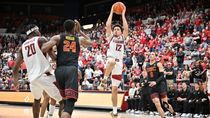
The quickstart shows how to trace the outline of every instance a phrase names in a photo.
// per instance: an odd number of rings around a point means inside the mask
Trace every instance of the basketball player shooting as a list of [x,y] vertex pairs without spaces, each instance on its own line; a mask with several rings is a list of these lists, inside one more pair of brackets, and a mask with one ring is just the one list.
[[[106,83],[108,76],[112,73],[111,77],[112,85],[112,100],[113,110],[111,113],[112,116],[117,116],[117,94],[118,86],[120,85],[122,77],[123,62],[124,48],[124,41],[126,38],[128,34],[128,25],[125,16],[126,8],[123,3],[119,2],[118,2],[114,4],[113,5],[106,23],[106,38],[109,43],[109,47],[107,51],[107,55],[106,68],[104,76],[104,80],[103,78],[102,83]],[[123,27],[119,24],[116,24],[112,25],[112,21],[113,13],[120,14],[120,10],[121,12]],[[121,9],[121,10],[118,9],[122,8]]]

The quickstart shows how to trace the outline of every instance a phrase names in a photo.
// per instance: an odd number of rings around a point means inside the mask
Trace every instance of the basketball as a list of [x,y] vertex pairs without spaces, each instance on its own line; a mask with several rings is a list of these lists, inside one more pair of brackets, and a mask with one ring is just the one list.
[[113,11],[114,13],[120,15],[121,15],[123,10],[124,10],[125,5],[121,2],[116,2],[115,4],[114,2]]

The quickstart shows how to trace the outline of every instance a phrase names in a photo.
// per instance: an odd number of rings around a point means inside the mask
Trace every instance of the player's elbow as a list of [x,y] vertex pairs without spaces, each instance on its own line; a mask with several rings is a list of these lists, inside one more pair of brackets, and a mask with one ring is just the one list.
[[18,73],[18,68],[17,67],[13,67],[12,70],[12,74],[14,75]]
[[92,46],[92,40],[91,42],[90,40],[86,42],[86,46],[89,46],[87,47]]
[[41,48],[41,51],[44,53],[48,52],[48,51],[47,47],[43,45]]
[[111,66],[114,66],[116,63],[115,59],[109,59],[107,63]]

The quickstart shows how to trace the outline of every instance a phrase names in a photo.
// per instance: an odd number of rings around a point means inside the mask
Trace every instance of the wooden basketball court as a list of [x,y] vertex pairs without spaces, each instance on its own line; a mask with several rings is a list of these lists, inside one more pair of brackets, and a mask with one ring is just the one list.
[[[18,106],[14,105],[0,104],[0,118],[32,118],[32,107],[30,106]],[[100,111],[94,110],[83,110],[77,109],[75,110],[74,110],[72,118],[112,118],[109,113],[109,111],[104,111],[98,110]],[[118,116],[114,118],[159,118],[159,116],[155,116],[143,115],[128,114],[120,112]],[[53,118],[58,118],[57,114],[58,112],[58,108],[56,108]]]

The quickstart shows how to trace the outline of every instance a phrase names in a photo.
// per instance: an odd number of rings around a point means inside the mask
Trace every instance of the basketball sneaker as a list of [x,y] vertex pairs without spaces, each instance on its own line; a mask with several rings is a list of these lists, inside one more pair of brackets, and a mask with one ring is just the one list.
[[115,118],[118,116],[118,113],[113,113],[111,110],[110,115]]

